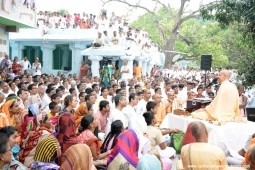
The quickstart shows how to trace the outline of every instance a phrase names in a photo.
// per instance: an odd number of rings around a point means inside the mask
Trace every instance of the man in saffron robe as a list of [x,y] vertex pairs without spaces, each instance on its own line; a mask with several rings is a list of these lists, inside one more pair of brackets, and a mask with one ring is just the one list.
[[229,121],[235,121],[237,117],[239,114],[239,98],[238,91],[235,85],[229,81],[230,75],[231,77],[230,72],[226,70],[222,70],[219,75],[218,77],[218,81],[221,85],[217,94],[217,95],[213,101],[204,109],[200,109],[195,111],[191,114],[193,118],[195,118],[205,120],[210,120]]

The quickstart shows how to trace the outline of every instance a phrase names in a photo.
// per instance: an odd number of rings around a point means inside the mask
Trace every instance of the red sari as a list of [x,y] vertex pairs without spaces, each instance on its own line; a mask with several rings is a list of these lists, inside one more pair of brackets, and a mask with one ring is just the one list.
[[18,75],[19,70],[23,67],[21,65],[17,63],[13,63],[12,66],[13,73],[16,75]]
[[56,136],[56,137],[58,140],[61,147],[62,154],[64,154],[67,149],[73,145],[77,144],[76,134],[75,132],[76,130],[74,117],[71,113],[67,112],[65,112],[59,116],[59,131]]
[[86,76],[87,76],[88,69],[87,66],[82,64],[80,68],[80,79],[81,79]]

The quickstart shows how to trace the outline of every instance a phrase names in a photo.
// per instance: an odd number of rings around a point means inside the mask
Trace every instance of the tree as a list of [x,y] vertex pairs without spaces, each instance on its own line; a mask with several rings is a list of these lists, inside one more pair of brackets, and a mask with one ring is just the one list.
[[[199,67],[200,63],[200,59],[202,54],[212,54],[213,58],[212,67],[223,67],[229,65],[229,60],[232,64],[235,55],[233,52],[240,48],[234,48],[239,46],[234,46],[232,51],[229,46],[235,42],[240,42],[241,36],[239,32],[233,27],[231,28],[221,29],[218,22],[205,22],[200,19],[189,19],[179,29],[182,34],[177,35],[182,37],[182,39],[177,39],[175,43],[175,50],[183,52],[182,56],[173,62],[177,62],[184,59],[194,61]],[[159,36],[159,33],[155,23],[151,19],[151,15],[148,13],[139,18],[131,24],[132,27],[140,29],[147,31],[151,38],[154,43],[159,44],[161,48],[164,43],[163,39]],[[158,15],[163,18],[166,18],[168,15],[160,10]],[[174,22],[170,20],[166,24],[170,25]]]
[[[155,4],[153,9],[146,7],[146,4],[144,5],[141,4],[141,0],[139,0],[133,3],[127,0],[101,0],[105,3],[113,2],[117,2],[125,4],[131,7],[142,9],[146,11],[150,17],[153,22],[156,23],[156,27],[161,38],[163,39],[162,48],[165,51],[174,51],[175,49],[175,44],[177,39],[178,39],[185,42],[185,37],[181,36],[180,35],[180,28],[183,23],[192,18],[197,18],[199,15],[199,9],[198,9],[194,11],[187,11],[186,5],[189,0],[180,0],[180,6],[178,10],[174,10],[168,2],[164,3],[163,1],[159,0],[151,0],[148,2],[149,0],[146,0],[146,3],[153,3]],[[174,52],[167,52],[166,54],[165,52],[166,58],[166,65],[168,64],[172,65],[173,63],[173,57],[178,53]],[[168,17],[164,18],[161,17],[160,12],[166,13]],[[167,26],[169,26],[168,21],[170,21],[171,19],[172,23],[170,27]]]
[[223,0],[219,1],[216,1],[209,4],[205,6],[201,7],[201,15],[202,15],[204,19],[213,19],[217,21],[221,24],[222,28],[230,25],[234,23],[234,24],[238,25],[238,29],[242,32],[243,32],[245,37],[251,39],[255,40],[255,0],[237,0],[239,1],[231,0]]
[[[200,66],[200,61],[201,57],[200,56],[204,54],[211,54],[213,58],[212,67],[222,67],[228,65],[228,57],[225,52],[224,45],[222,39],[226,38],[221,36],[221,31],[222,31],[219,26],[218,23],[207,22],[203,22],[199,20],[192,19],[184,23],[180,29],[182,33],[182,35],[186,37],[188,42],[185,43],[182,41],[177,40],[176,45],[176,50],[181,51],[182,51],[187,54],[185,58],[185,56],[183,57],[187,60],[191,60],[196,61]],[[183,59],[181,58],[176,61]]]
[[255,43],[255,0],[240,0],[236,1],[230,0],[222,0],[211,3],[205,7],[201,8],[201,14],[204,19],[213,19],[219,22],[223,28],[230,27],[237,27],[238,31],[244,35],[239,42],[234,42],[227,48],[234,53],[235,60],[234,65],[238,70],[241,79],[244,85],[249,86],[253,85],[255,82],[255,64],[254,59],[255,51],[254,47]]
[[58,10],[57,12],[64,16],[65,15],[67,15],[69,13],[68,10],[62,9]]

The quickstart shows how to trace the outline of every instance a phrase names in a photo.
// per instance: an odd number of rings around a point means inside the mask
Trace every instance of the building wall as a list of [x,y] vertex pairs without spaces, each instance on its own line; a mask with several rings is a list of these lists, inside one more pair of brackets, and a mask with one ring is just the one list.
[[9,41],[8,34],[5,30],[5,26],[0,25],[0,61],[3,59],[5,54],[9,54]]
[[[88,47],[86,46],[92,43],[90,42],[92,41],[77,41],[73,42],[67,41],[52,41],[48,42],[36,41],[15,41],[11,40],[10,45],[12,52],[12,56],[18,56],[19,60],[21,60],[23,56],[24,57],[22,52],[25,47],[28,46],[40,46],[42,51],[42,66],[43,64],[42,71],[43,73],[52,74],[56,75],[59,71],[63,74],[72,74],[74,73],[79,74],[80,66],[81,61],[83,60],[83,56],[81,56],[81,51]],[[68,71],[62,70],[57,70],[53,69],[53,52],[56,47],[59,44],[69,44],[69,48],[72,52],[72,70]],[[34,62],[30,60],[31,64]],[[37,57],[39,56],[34,56]]]
[[[13,1],[15,0],[1,0],[0,3],[0,19],[1,17],[0,23],[4,25],[12,26],[16,26],[18,28],[35,28],[37,27],[36,12],[33,10],[29,9],[21,3],[17,2],[17,0]],[[16,1],[16,5],[14,2]]]

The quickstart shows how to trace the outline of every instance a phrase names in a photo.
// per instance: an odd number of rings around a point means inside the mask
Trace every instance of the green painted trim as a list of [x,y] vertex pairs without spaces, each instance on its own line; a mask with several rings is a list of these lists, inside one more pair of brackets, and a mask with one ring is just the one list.
[[14,21],[0,16],[0,24],[7,26],[16,26],[20,28],[35,28],[28,25]]

